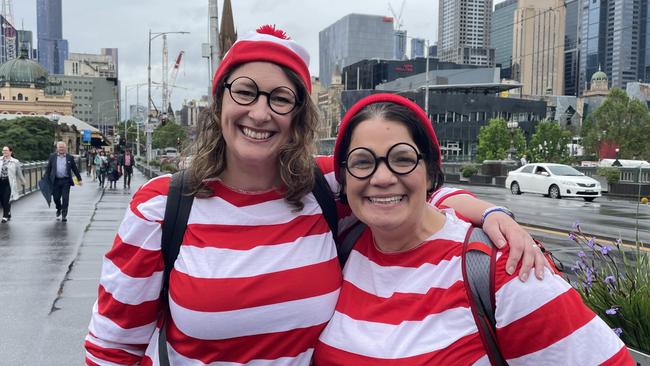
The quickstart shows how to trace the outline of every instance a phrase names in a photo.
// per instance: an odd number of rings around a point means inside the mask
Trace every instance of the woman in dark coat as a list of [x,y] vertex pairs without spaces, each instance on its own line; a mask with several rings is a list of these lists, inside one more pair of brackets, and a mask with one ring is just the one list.
[[107,175],[109,182],[109,189],[116,189],[116,182],[119,178],[120,176],[118,168],[118,161],[114,153],[109,154],[108,163]]

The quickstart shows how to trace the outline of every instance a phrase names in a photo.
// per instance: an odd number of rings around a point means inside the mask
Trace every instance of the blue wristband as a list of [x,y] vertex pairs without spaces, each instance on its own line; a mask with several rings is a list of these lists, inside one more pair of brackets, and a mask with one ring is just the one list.
[[514,221],[515,217],[514,213],[507,208],[502,206],[492,206],[494,207],[487,208],[483,213],[481,219],[481,225],[482,227],[488,215],[495,212],[501,212],[506,214],[512,218]]

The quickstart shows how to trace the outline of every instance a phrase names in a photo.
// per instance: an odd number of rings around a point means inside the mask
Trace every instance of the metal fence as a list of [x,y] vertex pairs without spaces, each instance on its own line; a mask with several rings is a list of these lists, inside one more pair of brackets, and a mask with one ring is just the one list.
[[[33,192],[39,190],[38,183],[45,173],[47,166],[47,161],[39,161],[33,162],[21,163],[22,171],[26,184],[22,190],[20,191],[20,195],[23,196]],[[85,172],[86,166],[86,158],[76,157],[75,160],[80,173]]]

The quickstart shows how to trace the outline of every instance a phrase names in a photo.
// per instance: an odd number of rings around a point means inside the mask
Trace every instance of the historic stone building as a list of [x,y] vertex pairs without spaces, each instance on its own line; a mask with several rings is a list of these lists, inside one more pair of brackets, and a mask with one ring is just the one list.
[[72,115],[73,111],[72,94],[68,91],[63,91],[58,86],[49,82],[47,70],[37,62],[27,59],[24,54],[19,57],[0,65],[0,114],[33,115],[48,115],[52,114],[65,115]]

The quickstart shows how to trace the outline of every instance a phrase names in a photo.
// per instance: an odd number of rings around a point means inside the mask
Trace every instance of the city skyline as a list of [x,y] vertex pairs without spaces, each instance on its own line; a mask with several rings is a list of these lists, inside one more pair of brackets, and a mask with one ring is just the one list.
[[[136,3],[124,0],[117,0],[109,4],[72,0],[66,0],[63,5],[63,38],[69,41],[69,52],[82,53],[97,53],[101,48],[114,47],[120,49],[120,80],[123,86],[146,82],[147,66],[148,31],[190,31],[189,35],[170,35],[168,38],[170,61],[183,49],[185,55],[176,84],[187,89],[176,88],[173,95],[174,108],[179,110],[184,99],[198,99],[207,92],[210,78],[207,60],[201,57],[201,43],[208,43],[208,1],[184,2],[146,0]],[[391,16],[387,3],[371,1],[346,2],[342,0],[334,0],[327,3],[305,2],[294,0],[277,3],[256,0],[252,1],[236,1],[232,3],[236,29],[239,34],[244,34],[262,24],[274,23],[307,48],[311,56],[310,71],[315,76],[319,74],[318,36],[319,32],[345,15],[353,13]],[[433,45],[437,38],[437,3],[425,0],[411,0],[405,4],[402,20],[411,37],[428,38]],[[17,29],[36,30],[36,0],[14,2],[14,21]],[[162,40],[156,38],[152,43],[152,77],[154,81],[161,81]],[[161,90],[155,89],[151,91],[156,102],[161,99]],[[140,101],[146,101],[146,87],[140,87]],[[129,94],[129,104],[135,104],[135,87]],[[401,1],[392,0],[392,8],[399,8]],[[219,1],[220,12],[224,1]]]

